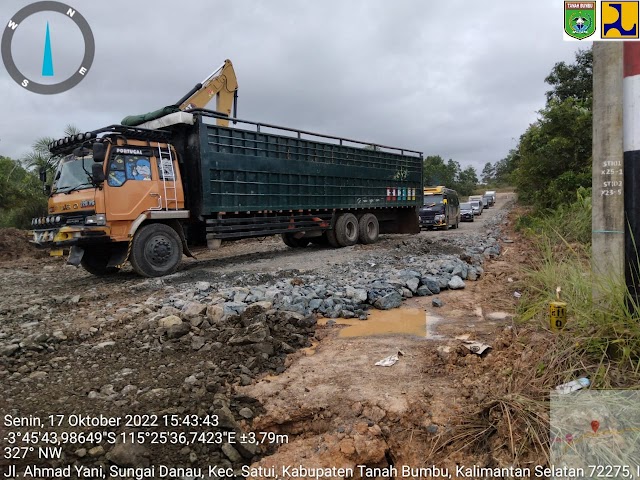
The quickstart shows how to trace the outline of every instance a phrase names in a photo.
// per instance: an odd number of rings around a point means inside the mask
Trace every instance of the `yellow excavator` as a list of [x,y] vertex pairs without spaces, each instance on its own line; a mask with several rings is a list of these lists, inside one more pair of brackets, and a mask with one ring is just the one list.
[[[145,128],[158,128],[158,125],[151,127],[150,122],[170,114],[180,112],[187,112],[193,109],[203,109],[215,95],[216,99],[215,111],[226,116],[231,116],[231,110],[233,105],[233,117],[237,117],[237,95],[238,85],[236,75],[231,61],[227,59],[224,63],[200,83],[196,84],[187,94],[174,104],[155,111],[144,114],[125,117],[121,122],[124,126],[141,126]],[[227,127],[229,123],[227,119],[217,118],[217,125]]]
[[[180,110],[185,111],[198,108],[204,108],[211,100],[215,95],[216,99],[215,111],[228,116],[231,115],[232,104],[234,111],[233,117],[237,117],[237,95],[238,85],[236,75],[231,61],[227,58],[223,64],[200,83],[196,84],[193,89],[177,102],[176,105]],[[218,125],[224,126],[228,126],[228,120],[218,119]]]

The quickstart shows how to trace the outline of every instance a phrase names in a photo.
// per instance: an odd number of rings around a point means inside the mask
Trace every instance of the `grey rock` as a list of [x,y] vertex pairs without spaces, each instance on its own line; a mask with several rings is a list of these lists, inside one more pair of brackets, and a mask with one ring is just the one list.
[[[309,303],[309,309],[312,310],[317,310],[319,309],[323,302],[323,300],[318,298],[313,298]],[[365,295],[366,296],[366,292],[365,291]],[[365,300],[366,300],[366,298],[365,296]]]
[[428,296],[433,295],[433,292],[425,285],[421,285],[417,290],[416,295],[419,296]]
[[183,311],[186,317],[188,318],[196,316],[204,315],[206,311],[208,305],[202,303],[194,302],[189,302],[183,307]]
[[463,280],[458,276],[453,276],[449,282],[448,283],[448,287],[453,290],[460,289],[464,289],[466,285],[465,284]]
[[226,302],[223,307],[225,316],[226,315],[242,314],[247,307],[246,303],[240,302]]
[[406,284],[407,288],[413,293],[416,293],[417,290],[420,282],[419,278],[415,277],[410,277],[412,278],[407,279]]
[[203,281],[198,281],[195,286],[197,290],[201,291],[202,292],[209,290],[211,288],[211,284],[209,282]]
[[106,455],[107,460],[121,467],[148,467],[150,464],[150,453],[145,446],[138,443],[128,443],[117,443]]
[[444,306],[444,302],[440,299],[439,298],[435,298],[433,299],[432,300],[432,306],[436,307],[440,307]]
[[433,294],[437,294],[440,293],[441,288],[438,279],[435,277],[427,276],[429,277],[422,277],[421,279],[421,283],[429,289]]
[[386,310],[396,308],[400,306],[402,302],[402,297],[399,293],[394,291],[383,296],[378,298],[374,303],[374,306],[378,309],[382,310]]
[[8,344],[4,345],[0,345],[0,356],[9,356],[13,354],[20,349],[20,345],[18,344]]
[[246,407],[239,409],[238,413],[240,416],[246,419],[250,419],[253,418],[254,414],[252,410],[250,408]]
[[173,325],[167,329],[167,337],[170,339],[176,339],[181,337],[189,333],[191,329],[190,323],[183,322],[177,325]]
[[233,446],[228,443],[224,443],[221,448],[222,451],[229,460],[234,463],[238,463],[242,461],[242,457],[239,453]]
[[469,267],[467,276],[467,280],[472,281],[476,281],[478,277],[476,268],[474,267]]
[[440,277],[436,277],[438,282],[438,285],[440,289],[444,289],[448,288],[448,283],[450,279],[450,277],[448,276],[438,276]]
[[202,348],[205,344],[206,342],[204,338],[200,336],[193,336],[191,344],[191,348],[194,350],[198,350]]
[[243,345],[253,343],[261,343],[265,341],[270,334],[270,330],[266,323],[258,322],[244,329],[244,333],[233,335],[228,342],[231,345]]

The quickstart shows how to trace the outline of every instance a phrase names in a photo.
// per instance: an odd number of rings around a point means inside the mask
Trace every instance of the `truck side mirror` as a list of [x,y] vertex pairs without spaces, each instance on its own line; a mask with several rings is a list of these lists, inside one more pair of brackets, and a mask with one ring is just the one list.
[[41,182],[46,182],[46,166],[45,168],[44,166],[39,168],[39,178]]
[[95,142],[92,146],[93,154],[93,158],[94,162],[98,162],[100,163],[104,162],[106,155],[106,145],[103,143]]
[[99,163],[95,162],[92,165],[92,175],[93,181],[95,184],[99,184],[103,183],[105,179],[105,175],[103,169],[103,163]]

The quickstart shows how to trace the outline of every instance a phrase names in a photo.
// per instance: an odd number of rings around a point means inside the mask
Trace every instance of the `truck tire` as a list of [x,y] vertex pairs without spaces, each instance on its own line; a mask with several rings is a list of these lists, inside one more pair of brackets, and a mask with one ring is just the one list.
[[371,213],[365,213],[360,219],[358,223],[358,238],[361,244],[371,244],[376,242],[378,238],[379,234],[379,223],[376,216]]
[[358,239],[359,227],[357,218],[352,213],[343,213],[337,220],[334,229],[336,241],[340,247],[344,247],[353,245],[357,243]]
[[169,226],[159,223],[153,223],[141,227],[136,233],[133,240],[130,258],[131,263],[134,269],[139,275],[147,277],[157,277],[170,274],[175,272],[180,263],[182,255],[182,242],[177,232]]
[[115,274],[119,272],[119,269],[115,267],[107,267],[112,252],[108,246],[104,246],[100,247],[96,247],[86,248],[83,256],[81,260],[81,266],[88,272],[96,276],[102,276]]
[[293,234],[289,233],[285,233],[281,235],[284,243],[291,248],[302,248],[307,246],[310,242],[310,240],[306,238],[296,238]]

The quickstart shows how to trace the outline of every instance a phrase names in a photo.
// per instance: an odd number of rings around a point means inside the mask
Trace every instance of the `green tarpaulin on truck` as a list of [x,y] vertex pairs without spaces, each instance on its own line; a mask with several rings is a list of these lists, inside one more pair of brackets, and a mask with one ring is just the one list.
[[178,112],[181,110],[177,107],[173,105],[171,106],[167,106],[161,109],[151,112],[145,114],[137,115],[131,115],[124,118],[121,122],[122,125],[129,126],[136,126],[141,124],[164,116],[173,113]]

